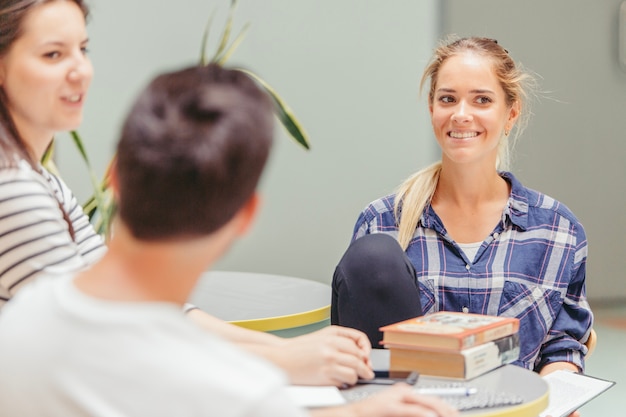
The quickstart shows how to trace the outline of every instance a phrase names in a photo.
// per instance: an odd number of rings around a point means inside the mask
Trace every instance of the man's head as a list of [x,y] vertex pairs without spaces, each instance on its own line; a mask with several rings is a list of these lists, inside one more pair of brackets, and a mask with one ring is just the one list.
[[241,71],[226,69],[216,65],[189,68],[157,76],[140,95],[125,122],[117,149],[116,174],[119,216],[135,237],[142,240],[171,240],[208,235],[224,226],[253,195],[269,154],[273,135],[273,116],[271,99],[251,78]]

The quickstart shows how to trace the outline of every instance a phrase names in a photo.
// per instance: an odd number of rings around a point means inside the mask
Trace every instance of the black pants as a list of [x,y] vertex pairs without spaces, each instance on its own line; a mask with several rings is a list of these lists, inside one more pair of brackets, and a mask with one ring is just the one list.
[[359,238],[350,245],[335,270],[332,284],[331,323],[361,330],[367,335],[373,348],[381,348],[382,333],[378,330],[382,326],[422,315],[418,284],[415,269],[395,238],[385,234],[372,234]]

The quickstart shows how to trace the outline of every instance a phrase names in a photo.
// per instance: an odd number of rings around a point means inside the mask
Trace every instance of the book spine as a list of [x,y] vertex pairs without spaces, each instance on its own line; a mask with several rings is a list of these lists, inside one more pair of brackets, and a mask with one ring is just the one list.
[[519,333],[501,338],[473,348],[468,349],[464,352],[465,360],[465,367],[464,378],[469,379],[481,375],[504,364],[510,363],[518,359],[520,351],[519,340]]
[[483,332],[471,335],[463,339],[460,348],[465,349],[485,343],[491,341],[513,334],[517,331],[516,327],[513,322],[508,324],[483,331]]
[[519,344],[519,333],[514,334],[470,348],[458,352],[440,351],[429,349],[422,349],[410,346],[390,345],[390,370],[415,370],[424,375],[452,378],[470,379],[483,374],[504,364],[510,363],[519,358],[520,349]]
[[427,316],[423,316],[382,327],[383,335],[382,345],[397,344],[413,345],[417,347],[429,347],[435,349],[444,349],[457,352],[467,348],[481,344],[515,333],[519,330],[519,319],[511,318],[452,312],[438,312]]

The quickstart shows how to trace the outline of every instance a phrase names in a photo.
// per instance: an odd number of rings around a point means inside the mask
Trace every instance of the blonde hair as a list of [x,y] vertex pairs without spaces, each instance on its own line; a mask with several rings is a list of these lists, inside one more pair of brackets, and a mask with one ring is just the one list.
[[[510,170],[511,152],[515,141],[525,126],[530,113],[525,109],[523,105],[528,97],[527,89],[531,89],[534,85],[534,80],[532,76],[524,71],[515,63],[506,50],[493,39],[477,37],[450,39],[441,44],[435,51],[429,64],[425,69],[420,82],[420,91],[429,79],[430,85],[428,95],[428,103],[432,106],[440,68],[442,64],[450,57],[469,51],[482,55],[492,61],[494,72],[504,90],[507,106],[513,106],[516,102],[519,107],[520,116],[517,123],[513,127],[515,134],[505,136],[500,140],[496,165],[496,170]],[[398,235],[398,240],[403,249],[407,248],[414,235],[417,225],[425,208],[429,204],[436,189],[442,165],[440,161],[421,170],[407,178],[397,189],[394,207],[394,214],[399,228]]]

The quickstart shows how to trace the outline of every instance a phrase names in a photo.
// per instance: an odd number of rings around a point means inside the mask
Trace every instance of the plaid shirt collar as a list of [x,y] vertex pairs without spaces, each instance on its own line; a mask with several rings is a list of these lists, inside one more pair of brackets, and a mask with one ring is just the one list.
[[[505,227],[510,224],[517,226],[520,230],[526,230],[528,223],[528,192],[516,178],[512,173],[504,171],[499,175],[511,185],[511,192],[507,204],[503,212],[501,226]],[[426,207],[420,219],[420,223],[422,227],[432,229],[445,236],[445,230],[441,221],[429,203]]]

